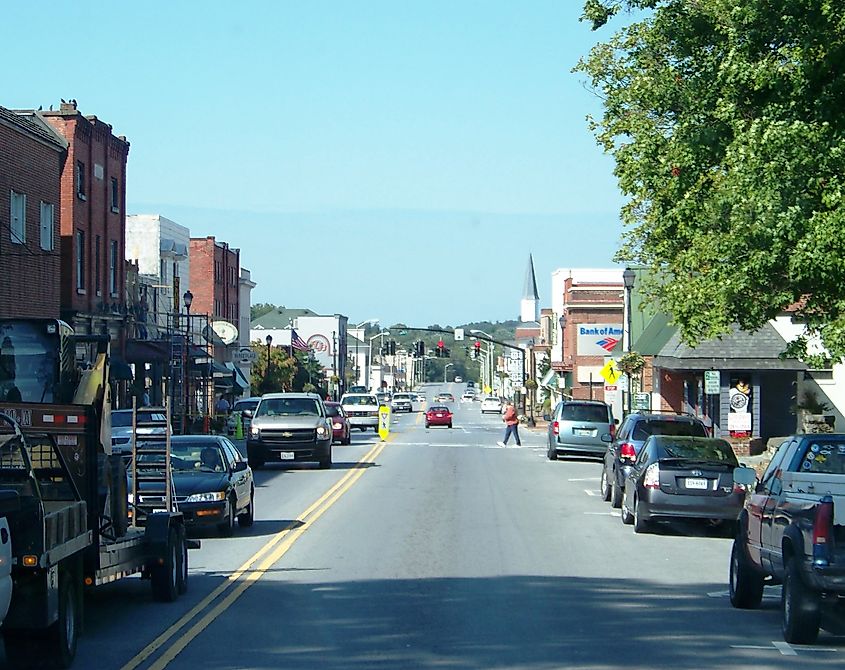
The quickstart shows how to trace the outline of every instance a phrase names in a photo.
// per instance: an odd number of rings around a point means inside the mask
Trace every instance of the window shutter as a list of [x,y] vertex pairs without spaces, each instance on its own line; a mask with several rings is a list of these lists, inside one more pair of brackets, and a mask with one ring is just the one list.
[[40,207],[40,234],[41,248],[46,251],[52,251],[54,248],[53,242],[54,224],[54,207],[51,203],[41,202]]

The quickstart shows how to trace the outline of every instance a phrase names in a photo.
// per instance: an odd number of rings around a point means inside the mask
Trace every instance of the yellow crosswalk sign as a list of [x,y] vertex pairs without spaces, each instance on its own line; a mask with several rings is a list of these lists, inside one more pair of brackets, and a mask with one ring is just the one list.
[[615,385],[621,374],[620,370],[616,366],[616,360],[611,359],[601,368],[600,373],[608,385]]

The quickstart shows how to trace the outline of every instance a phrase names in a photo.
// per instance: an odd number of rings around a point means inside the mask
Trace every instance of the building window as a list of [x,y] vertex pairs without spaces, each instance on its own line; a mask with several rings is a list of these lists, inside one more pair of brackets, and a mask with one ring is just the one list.
[[95,238],[95,291],[97,296],[101,296],[101,261],[102,251],[101,238],[98,234]]
[[76,190],[78,198],[84,200],[86,199],[86,187],[85,164],[81,161],[77,161],[75,171]]
[[118,286],[118,242],[114,240],[110,244],[109,288],[111,296],[113,297],[117,296]]
[[11,223],[10,228],[11,242],[15,244],[25,244],[26,240],[25,212],[26,208],[26,195],[11,190],[11,196],[10,207],[11,215],[10,219]]
[[81,230],[77,230],[76,235],[76,287],[78,292],[85,292],[85,232]]
[[117,178],[113,177],[111,179],[111,211],[115,213],[119,212],[119,189],[118,182]]
[[41,248],[46,251],[50,251],[54,250],[54,205],[46,202],[40,202],[40,236]]

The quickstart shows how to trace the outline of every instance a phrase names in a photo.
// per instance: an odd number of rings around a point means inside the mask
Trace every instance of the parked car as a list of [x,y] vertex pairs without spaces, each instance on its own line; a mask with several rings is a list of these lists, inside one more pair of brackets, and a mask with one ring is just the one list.
[[737,521],[745,500],[745,488],[734,483],[734,471],[739,465],[732,448],[724,439],[654,435],[646,440],[626,479],[622,503],[622,523],[633,524],[635,532],[645,532],[653,520],[664,520],[672,518],[705,519],[723,523],[729,536],[734,536]]
[[234,405],[231,413],[227,420],[227,434],[232,435],[235,433],[237,421],[239,417],[242,423],[242,428],[244,436],[248,434],[252,416],[259,402],[260,397],[251,397],[246,399],[238,400]]
[[[132,416],[131,408],[111,411],[111,437],[112,449],[114,453],[120,453],[126,456],[131,454]],[[143,407],[136,410],[136,420],[139,424],[151,422],[166,422],[166,409],[159,407]],[[137,427],[137,433],[139,437],[149,435],[164,435],[166,431],[164,427]]]
[[488,412],[493,413],[501,414],[503,406],[501,399],[494,396],[489,396],[481,400],[481,414],[488,413]]
[[558,403],[549,418],[547,442],[547,456],[549,460],[557,460],[558,456],[570,453],[593,456],[603,456],[615,435],[616,424],[610,406],[601,401],[579,400],[566,400]]
[[349,445],[351,442],[351,425],[345,411],[339,402],[324,402],[327,415],[332,423],[333,441],[343,445]]
[[446,426],[451,429],[453,426],[452,421],[453,415],[449,408],[443,405],[434,405],[428,409],[425,415],[425,427],[428,428],[432,426]]
[[782,628],[784,639],[791,644],[811,644],[815,642],[824,617],[838,613],[840,621],[845,599],[845,451],[845,434],[809,434],[791,436],[779,447],[759,481],[753,472],[736,471],[737,483],[755,487],[739,517],[739,527],[731,552],[729,586],[731,603],[737,608],[750,609],[760,607],[765,585],[782,584]]
[[604,454],[600,488],[603,499],[610,502],[614,508],[620,508],[626,479],[631,470],[639,452],[648,437],[654,435],[686,436],[693,437],[707,437],[707,430],[700,420],[690,415],[650,412],[635,412],[626,417]]
[[[232,534],[236,517],[240,526],[247,527],[253,524],[255,512],[254,497],[255,490],[252,471],[235,446],[226,437],[217,435],[183,435],[171,437],[171,462],[176,499],[187,528],[215,527],[221,535],[228,536]],[[160,494],[155,501],[144,494],[144,490],[156,485],[139,481],[139,502],[147,505],[164,502]],[[139,459],[151,458],[162,459],[161,455],[146,455],[140,452]],[[130,492],[130,503],[135,503]],[[143,443],[138,450],[143,450]]]
[[318,395],[309,393],[274,393],[263,395],[254,414],[247,442],[247,450],[250,466],[254,469],[261,468],[269,459],[277,462],[318,461],[320,468],[330,468],[332,464],[332,427],[322,400]]
[[375,432],[378,432],[379,401],[375,394],[365,393],[348,393],[341,397],[341,404],[349,420],[351,427],[364,431],[371,427]]
[[404,411],[409,413],[413,411],[413,398],[411,393],[400,392],[393,395],[391,402],[391,407],[395,412]]

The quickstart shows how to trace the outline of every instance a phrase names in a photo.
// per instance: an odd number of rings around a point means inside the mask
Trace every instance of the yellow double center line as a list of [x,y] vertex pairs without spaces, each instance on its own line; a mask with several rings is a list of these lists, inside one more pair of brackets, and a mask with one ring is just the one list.
[[[352,469],[293,521],[275,535],[258,551],[201,601],[124,665],[121,670],[134,670],[154,654],[190,622],[197,620],[176,639],[166,651],[151,665],[149,670],[162,670],[206,628],[254,584],[279,560],[283,557],[305,531],[345,494],[364,473],[368,465],[374,462],[385,446],[386,442],[380,442],[373,447]],[[209,609],[212,604],[224,593],[225,597]],[[251,567],[260,561],[256,568]]]

